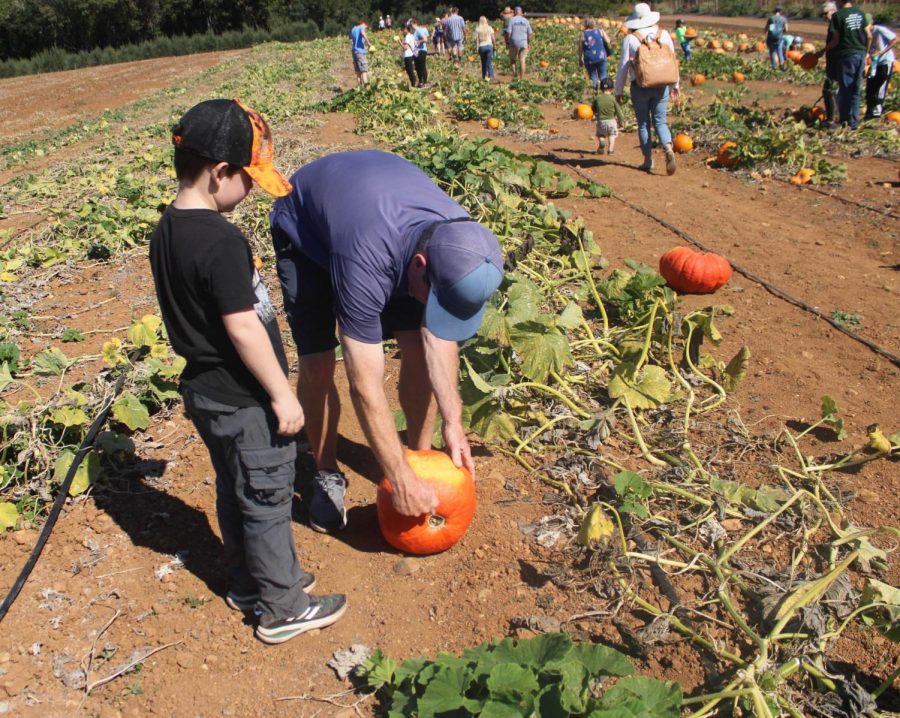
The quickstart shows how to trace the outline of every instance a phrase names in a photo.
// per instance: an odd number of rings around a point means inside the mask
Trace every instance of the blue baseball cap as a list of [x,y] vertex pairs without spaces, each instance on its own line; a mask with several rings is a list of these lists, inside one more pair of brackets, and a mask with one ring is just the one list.
[[430,289],[425,310],[425,326],[436,336],[447,341],[466,341],[477,332],[482,320],[486,302],[499,286],[503,278],[503,260],[498,241],[488,229],[474,221],[443,224],[437,227],[427,245],[427,275],[430,282]]

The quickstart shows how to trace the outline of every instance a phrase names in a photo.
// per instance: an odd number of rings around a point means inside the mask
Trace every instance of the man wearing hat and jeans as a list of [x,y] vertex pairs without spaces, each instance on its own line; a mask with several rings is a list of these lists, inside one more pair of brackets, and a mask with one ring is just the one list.
[[475,221],[421,170],[401,157],[381,151],[356,151],[328,155],[301,168],[292,176],[293,193],[275,202],[270,218],[286,313],[300,355],[298,393],[306,418],[306,430],[317,469],[312,483],[309,507],[311,527],[327,533],[346,526],[344,496],[347,482],[337,463],[337,430],[340,407],[334,380],[337,324],[351,395],[359,420],[384,474],[392,482],[394,507],[404,515],[417,516],[432,512],[438,503],[433,489],[415,476],[405,458],[384,388],[384,338],[395,337],[401,352],[399,400],[406,417],[409,447],[418,450],[431,448],[437,409],[441,412],[443,440],[454,463],[474,473],[472,457],[462,424],[462,404],[457,385],[458,367],[457,342],[467,340],[478,331],[486,302],[503,280],[502,257],[496,236]]
[[179,187],[174,202],[166,209],[150,239],[150,262],[162,317],[174,350],[187,361],[179,382],[186,410],[207,448],[216,476],[216,509],[223,542],[229,588],[225,599],[229,607],[257,615],[256,636],[265,643],[278,644],[306,631],[331,625],[345,612],[345,595],[307,596],[316,578],[300,568],[293,540],[291,515],[297,450],[294,436],[303,427],[304,415],[287,379],[288,365],[271,301],[254,266],[248,240],[220,214],[231,211],[249,194],[254,180],[272,196],[285,196],[292,187],[272,164],[273,146],[270,130],[260,115],[236,100],[221,99],[204,101],[190,109],[173,129],[174,165]]

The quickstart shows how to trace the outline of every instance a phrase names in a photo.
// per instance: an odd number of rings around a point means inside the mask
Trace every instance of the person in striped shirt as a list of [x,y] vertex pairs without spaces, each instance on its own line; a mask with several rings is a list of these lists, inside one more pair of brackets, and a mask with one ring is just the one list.
[[466,32],[465,21],[459,14],[459,9],[456,7],[450,7],[450,15],[447,22],[447,42],[451,60],[457,62],[461,62],[462,53],[466,37]]

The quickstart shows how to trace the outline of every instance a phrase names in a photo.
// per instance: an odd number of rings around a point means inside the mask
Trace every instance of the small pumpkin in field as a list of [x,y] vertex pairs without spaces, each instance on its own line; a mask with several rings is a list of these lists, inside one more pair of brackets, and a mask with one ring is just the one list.
[[588,120],[592,119],[594,115],[592,107],[589,104],[581,103],[574,108],[574,115],[576,119],[583,120]]
[[746,78],[743,72],[735,71],[732,75],[732,81],[739,84],[744,82]]
[[682,133],[674,137],[673,144],[674,150],[679,153],[687,153],[693,151],[693,142],[691,137],[686,134]]
[[414,517],[402,515],[394,509],[392,501],[393,487],[387,478],[382,480],[377,490],[376,506],[380,530],[386,541],[392,546],[403,552],[420,555],[432,554],[448,549],[460,539],[467,529],[475,513],[476,503],[475,485],[468,471],[455,466],[449,456],[443,452],[428,450],[414,451],[406,449],[405,453],[406,459],[417,477],[427,482],[436,490],[439,505],[433,514]]
[[543,59],[539,62],[541,68],[547,68],[551,65],[550,64],[549,60]]
[[666,280],[670,287],[681,293],[700,294],[711,294],[723,286],[732,277],[732,268],[729,262],[722,256],[712,253],[699,252],[689,247],[675,247],[661,256],[659,264],[659,272]]
[[701,85],[705,83],[706,79],[705,75],[701,73],[693,73],[690,78],[691,83],[696,86]]
[[827,117],[825,110],[819,106],[812,106],[807,112],[806,117],[807,121],[812,122],[821,121],[825,121]]
[[728,52],[730,52],[734,50],[734,43],[730,40],[725,40],[722,44],[722,49],[723,49]]
[[754,48],[757,53],[766,53],[768,48],[764,42],[759,41],[755,43]]
[[715,50],[719,49],[723,46],[722,45],[719,40],[718,40],[714,38],[709,41],[708,46],[710,49]]
[[804,185],[810,183],[813,175],[815,175],[815,170],[808,168],[801,168],[796,174],[789,179],[791,183],[799,185]]
[[737,156],[732,154],[732,150],[734,150],[738,147],[736,143],[732,141],[725,141],[719,148],[717,152],[716,161],[718,164],[724,167],[733,167],[737,165],[740,160]]
[[467,61],[470,62],[474,62],[475,60],[475,56],[473,55],[467,55]]
[[694,42],[695,42],[695,44],[698,48],[702,48],[706,47],[708,43],[706,39],[702,37],[698,37]]
[[789,50],[785,55],[785,57],[798,65],[803,56],[802,52],[798,50]]
[[896,124],[900,125],[900,111],[895,110],[887,113],[884,115],[885,121]]
[[900,74],[900,60],[894,60],[893,64],[892,69],[893,74]]
[[749,43],[745,42],[741,42],[738,46],[738,51],[741,52],[749,52],[750,48],[750,47]]
[[495,130],[500,128],[502,122],[498,118],[494,117],[488,117],[485,123],[489,129],[493,129]]

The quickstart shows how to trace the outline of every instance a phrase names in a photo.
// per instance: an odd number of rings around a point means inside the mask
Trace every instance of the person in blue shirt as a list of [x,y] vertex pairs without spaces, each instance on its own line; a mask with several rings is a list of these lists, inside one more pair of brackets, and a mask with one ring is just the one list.
[[587,18],[584,22],[584,28],[578,46],[579,65],[585,68],[592,83],[594,91],[598,91],[601,80],[608,78],[608,50],[610,46],[609,39],[604,30],[597,28],[593,18]]
[[351,29],[349,36],[351,40],[351,47],[354,71],[355,71],[358,85],[363,86],[368,83],[368,76],[369,68],[368,64],[367,51],[370,46],[366,33],[367,23],[362,21]]
[[414,62],[416,73],[418,77],[418,87],[423,88],[427,86],[427,68],[428,42],[430,35],[427,27],[419,24],[417,17],[412,17],[410,20],[416,45],[416,53],[414,56]]
[[787,19],[782,13],[782,8],[777,6],[773,15],[768,18],[766,25],[766,44],[769,51],[770,59],[773,69],[786,69],[785,58],[784,35],[787,30]]
[[457,384],[458,368],[457,344],[477,333],[487,301],[503,279],[503,261],[498,240],[416,166],[395,154],[371,150],[330,154],[303,167],[289,179],[294,191],[275,203],[269,218],[286,313],[299,355],[298,395],[306,417],[306,430],[317,469],[311,488],[310,525],[320,531],[334,531],[346,525],[344,498],[347,482],[337,462],[337,430],[340,405],[334,382],[335,348],[340,344],[354,404],[363,429],[382,470],[393,485],[393,506],[403,515],[418,516],[433,511],[437,501],[432,487],[416,478],[406,460],[385,393],[383,339],[394,337],[400,350],[399,400],[406,417],[409,448],[430,449],[438,410],[441,414],[443,440],[454,463],[474,473],[471,453],[462,423],[462,404]]

